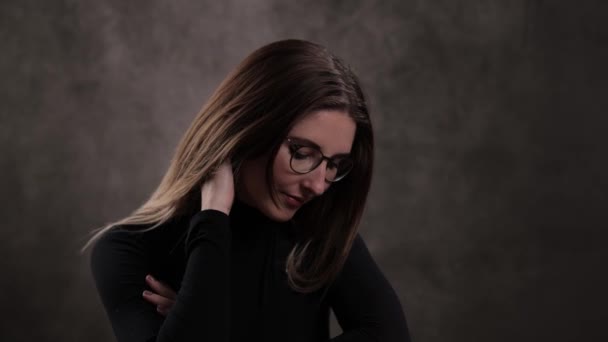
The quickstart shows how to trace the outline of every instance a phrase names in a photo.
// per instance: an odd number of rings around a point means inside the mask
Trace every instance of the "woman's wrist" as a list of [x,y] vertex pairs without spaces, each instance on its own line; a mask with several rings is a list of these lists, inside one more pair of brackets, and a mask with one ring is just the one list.
[[229,216],[230,213],[230,208],[224,207],[226,206],[214,205],[202,205],[201,207],[201,211],[208,210],[214,210],[222,212]]

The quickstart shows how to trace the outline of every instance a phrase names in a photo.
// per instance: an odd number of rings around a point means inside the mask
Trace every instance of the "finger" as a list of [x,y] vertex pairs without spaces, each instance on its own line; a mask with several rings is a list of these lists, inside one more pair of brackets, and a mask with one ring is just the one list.
[[160,305],[166,307],[171,307],[175,302],[174,300],[164,297],[152,292],[145,290],[143,294],[144,299],[155,305]]
[[154,292],[164,297],[169,298],[174,300],[176,297],[176,293],[167,285],[154,278],[150,275],[146,276],[146,283],[150,286],[153,291]]

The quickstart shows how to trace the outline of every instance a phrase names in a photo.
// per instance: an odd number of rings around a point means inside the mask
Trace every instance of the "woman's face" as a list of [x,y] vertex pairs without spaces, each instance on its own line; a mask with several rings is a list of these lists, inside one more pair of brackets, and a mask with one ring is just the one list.
[[[331,185],[325,179],[327,161],[322,161],[318,167],[306,174],[299,174],[293,171],[290,166],[291,153],[287,141],[284,141],[280,147],[273,162],[273,183],[278,195],[278,206],[273,202],[266,183],[265,169],[269,156],[265,155],[259,158],[243,162],[241,169],[240,178],[235,189],[237,198],[247,204],[256,208],[271,220],[282,222],[291,219],[299,208],[314,197],[322,195]],[[303,143],[310,143],[318,145],[323,155],[331,158],[336,155],[349,154],[353,143],[356,128],[356,124],[345,112],[332,110],[321,110],[308,115],[295,124],[287,136]]]

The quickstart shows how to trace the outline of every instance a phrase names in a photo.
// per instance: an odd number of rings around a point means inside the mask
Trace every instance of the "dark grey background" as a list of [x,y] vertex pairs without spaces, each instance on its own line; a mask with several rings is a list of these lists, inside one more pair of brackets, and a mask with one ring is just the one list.
[[0,278],[0,341],[110,341],[112,334],[89,274],[88,257],[77,254],[91,228],[124,216],[143,202],[159,182],[180,137],[211,92],[239,61],[258,46],[283,38],[302,38],[322,43],[348,62],[359,75],[369,99],[377,136],[377,166],[369,205],[361,230],[374,256],[400,296],[415,341],[606,341],[606,260],[607,183],[606,138],[608,99],[608,10],[607,1],[483,1],[479,0],[405,1],[15,1],[0,2],[0,159],[1,181]]

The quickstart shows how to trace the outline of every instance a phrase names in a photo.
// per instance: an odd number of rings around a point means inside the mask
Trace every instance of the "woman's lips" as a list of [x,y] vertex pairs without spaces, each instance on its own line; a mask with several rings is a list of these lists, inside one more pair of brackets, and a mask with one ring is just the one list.
[[294,209],[296,209],[300,207],[303,203],[303,202],[300,198],[289,195],[285,193],[282,194],[285,196],[285,203],[290,207]]

